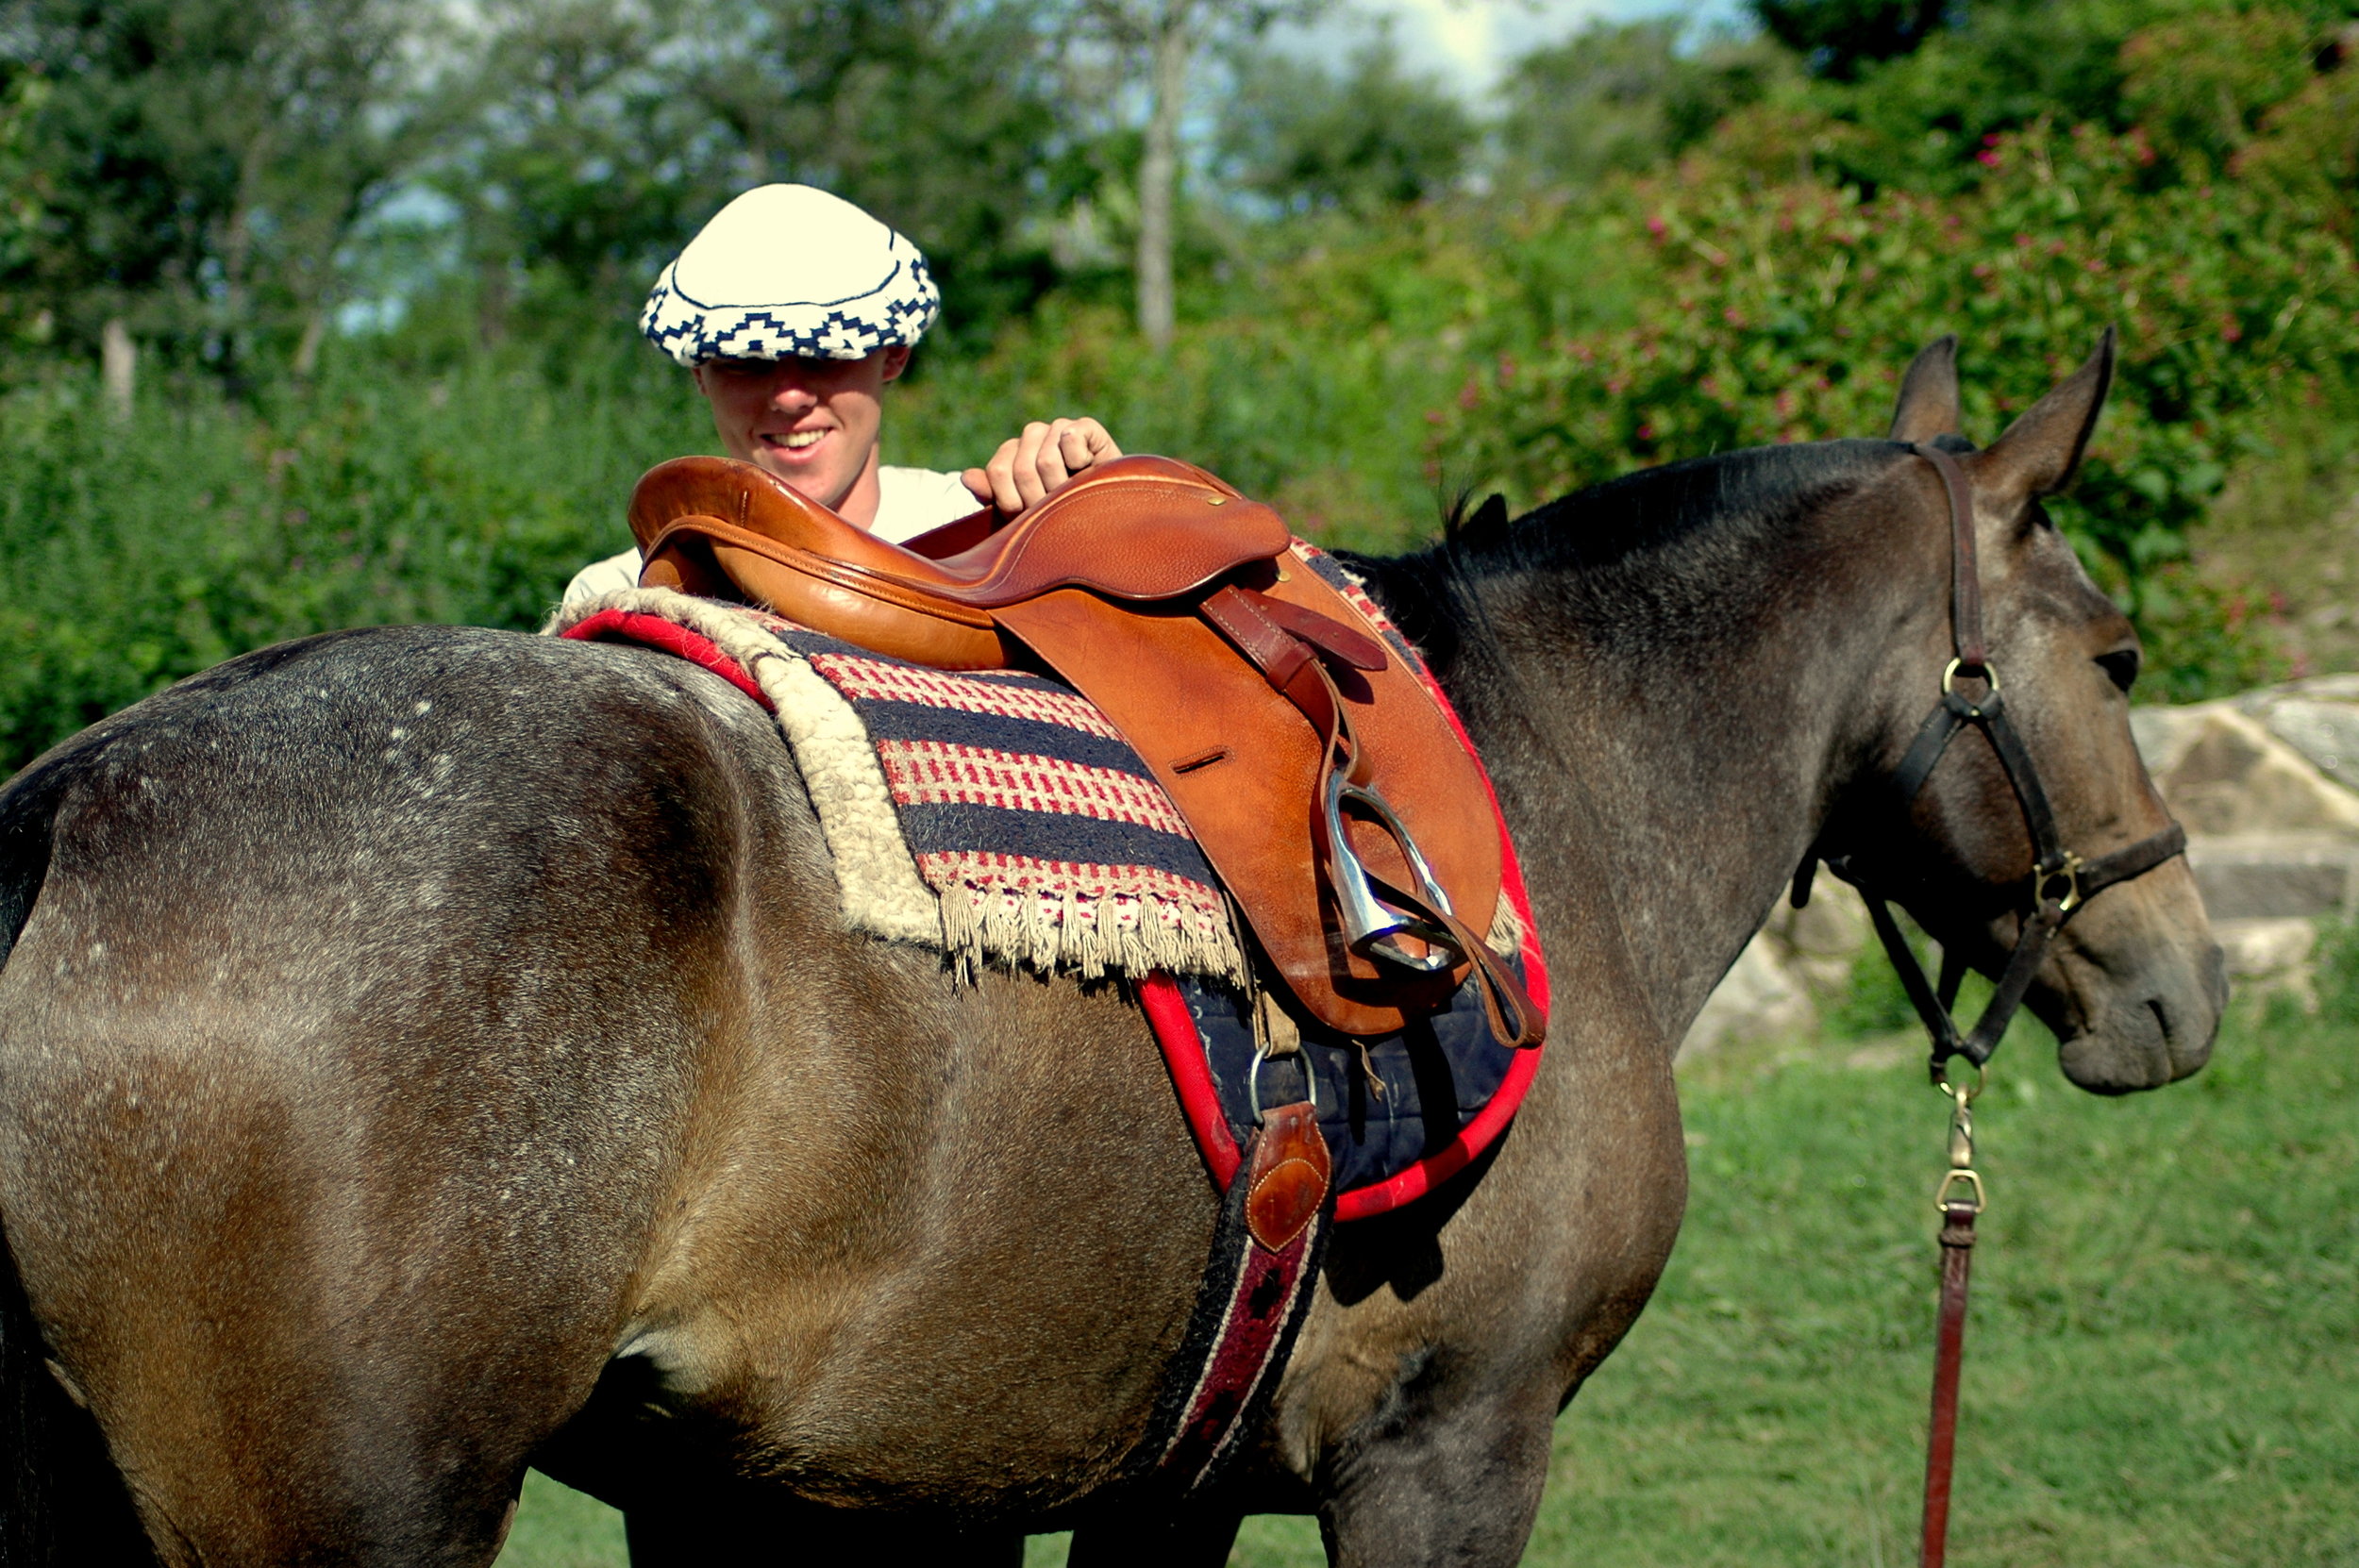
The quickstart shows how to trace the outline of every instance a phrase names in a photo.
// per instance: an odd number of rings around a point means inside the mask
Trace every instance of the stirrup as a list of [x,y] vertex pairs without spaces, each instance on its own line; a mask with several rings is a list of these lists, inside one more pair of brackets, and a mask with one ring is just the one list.
[[[1347,946],[1354,953],[1422,974],[1441,973],[1467,959],[1455,934],[1446,926],[1420,913],[1403,910],[1379,898],[1372,876],[1351,848],[1343,825],[1343,808],[1348,804],[1368,811],[1397,844],[1415,882],[1415,896],[1430,910],[1446,917],[1455,914],[1450,902],[1409,832],[1381,794],[1373,788],[1349,782],[1341,769],[1329,773],[1323,809],[1333,888]],[[1405,935],[1425,942],[1429,951],[1414,956],[1392,939]]]

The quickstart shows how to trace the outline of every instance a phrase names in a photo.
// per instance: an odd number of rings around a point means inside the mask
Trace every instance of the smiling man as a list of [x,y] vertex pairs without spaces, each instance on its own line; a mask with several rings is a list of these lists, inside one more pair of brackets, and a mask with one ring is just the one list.
[[[884,388],[904,373],[913,347],[938,313],[939,294],[921,254],[907,239],[851,203],[808,186],[773,184],[745,192],[722,209],[659,278],[641,317],[644,335],[692,373],[711,409],[727,455],[763,467],[805,495],[887,540],[904,541],[990,504],[1012,516],[1060,488],[1071,475],[1122,453],[1096,419],[1063,418],[1029,424],[985,464],[959,475],[880,465]],[[635,548],[592,565],[575,575],[564,595],[567,607],[636,582],[642,561]]]

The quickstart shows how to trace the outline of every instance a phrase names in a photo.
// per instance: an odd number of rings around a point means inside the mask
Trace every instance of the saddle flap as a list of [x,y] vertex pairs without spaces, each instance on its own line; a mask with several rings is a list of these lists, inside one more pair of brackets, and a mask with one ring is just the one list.
[[[1318,775],[1318,739],[1302,715],[1189,606],[1127,608],[1073,589],[996,611],[1003,626],[1101,709],[1132,744],[1180,809],[1268,958],[1303,1009],[1322,1025],[1347,1034],[1375,1035],[1402,1026],[1407,1017],[1441,1006],[1469,973],[1464,964],[1422,978],[1385,969],[1345,947],[1315,849],[1310,781]],[[1480,932],[1494,919],[1500,882],[1501,852],[1482,776],[1414,673],[1396,659],[1343,689],[1354,731],[1372,760],[1372,778],[1421,848],[1462,919]],[[1278,571],[1261,568],[1256,583],[1266,595],[1343,625],[1364,624],[1345,599],[1291,555]],[[1374,872],[1409,880],[1389,841],[1354,835]]]

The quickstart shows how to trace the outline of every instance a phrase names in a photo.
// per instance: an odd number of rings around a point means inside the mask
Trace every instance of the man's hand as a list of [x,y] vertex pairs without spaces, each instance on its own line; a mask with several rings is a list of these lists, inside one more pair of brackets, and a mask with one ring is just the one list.
[[982,502],[1012,517],[1044,499],[1079,473],[1124,454],[1098,421],[1085,417],[1028,424],[1019,437],[1005,442],[986,466],[963,471],[962,481]]

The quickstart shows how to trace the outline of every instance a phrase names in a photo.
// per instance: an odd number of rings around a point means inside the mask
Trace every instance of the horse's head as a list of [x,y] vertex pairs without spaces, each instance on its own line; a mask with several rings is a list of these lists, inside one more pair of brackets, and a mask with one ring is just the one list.
[[[2105,1093],[2157,1087],[2195,1072],[2206,1061],[2227,995],[2223,962],[2183,857],[2143,868],[2170,847],[2170,817],[2144,768],[2128,726],[2128,696],[2142,657],[2131,622],[2091,581],[2039,502],[2067,484],[2080,460],[2110,383],[2115,347],[2110,330],[2093,357],[1983,451],[1960,440],[1954,339],[1944,339],[1918,355],[1904,381],[1892,437],[1952,453],[1970,497],[1972,542],[1956,559],[1978,582],[1990,682],[1972,678],[1970,601],[1910,621],[1873,743],[1877,774],[1899,782],[1861,815],[1850,861],[1868,884],[1891,892],[1948,950],[1996,979],[2036,918],[2038,892],[2069,913],[2033,976],[2026,1003],[2058,1036],[2062,1071],[2080,1087]],[[1973,709],[1995,685],[2020,748],[2012,775],[1999,754],[2008,737],[1966,719],[1939,761],[1924,772],[1926,709],[1935,701],[1937,676]],[[1889,492],[1911,529],[1938,528],[1941,558],[1952,557],[1951,501],[1934,459],[1901,463]],[[2049,842],[2073,858],[2036,892],[2032,876],[2041,796],[2053,815]],[[2070,873],[2111,855],[2121,877],[2080,903]],[[1963,653],[1966,662],[1953,679],[1941,676]]]

